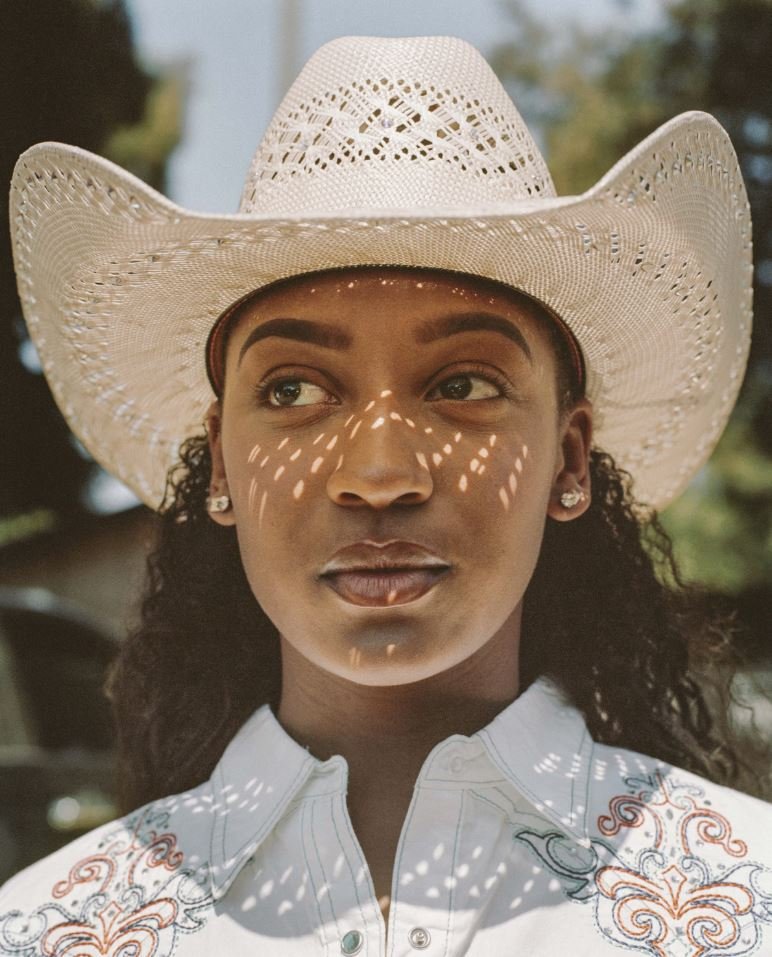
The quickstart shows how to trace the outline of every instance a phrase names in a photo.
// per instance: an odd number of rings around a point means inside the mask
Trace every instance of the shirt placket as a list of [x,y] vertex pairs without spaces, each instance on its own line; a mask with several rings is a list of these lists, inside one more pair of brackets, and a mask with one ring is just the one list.
[[[477,775],[469,771],[482,749],[478,743],[455,736],[443,743],[429,755],[419,775],[398,846],[395,861],[389,922],[389,957],[416,957],[434,955],[449,957],[464,953],[468,942],[465,926],[458,927],[457,896],[459,885],[475,868],[463,859],[463,848],[468,837],[469,789]],[[485,844],[495,836],[475,827],[475,837]]]
[[[430,755],[421,772],[402,829],[394,864],[387,944],[386,929],[364,854],[351,824],[344,792],[315,800],[304,807],[302,822],[303,844],[325,955],[348,957],[417,957],[435,954],[450,957],[454,952],[448,941],[452,929],[455,857],[460,838],[464,802],[463,761],[457,746],[445,744],[440,752]],[[420,785],[430,768],[449,778],[449,785]]]
[[309,916],[318,924],[324,957],[385,957],[384,926],[362,851],[354,834],[347,808],[345,792],[341,790],[329,795],[317,797],[303,805],[301,820],[303,851],[310,884],[310,896],[316,911]]

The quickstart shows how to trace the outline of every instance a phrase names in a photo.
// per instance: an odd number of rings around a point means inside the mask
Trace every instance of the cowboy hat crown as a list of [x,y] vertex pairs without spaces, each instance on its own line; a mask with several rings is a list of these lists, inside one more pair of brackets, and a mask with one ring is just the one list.
[[360,208],[368,213],[374,209],[466,209],[472,205],[556,195],[548,169],[524,121],[487,62],[470,44],[452,37],[383,38],[343,37],[326,44],[311,57],[282,101],[253,158],[242,193],[240,211],[248,214],[329,212]]

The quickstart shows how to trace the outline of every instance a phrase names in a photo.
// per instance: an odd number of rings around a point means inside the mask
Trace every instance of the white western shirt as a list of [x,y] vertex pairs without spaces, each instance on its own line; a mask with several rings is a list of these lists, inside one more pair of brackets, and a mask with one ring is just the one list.
[[320,762],[290,737],[266,704],[257,710],[228,745],[210,780],[189,792],[162,799],[86,835],[16,875],[0,891],[0,954],[30,957],[203,957],[207,955],[289,957],[356,955],[363,957],[461,957],[609,957],[627,952],[670,957],[706,957],[772,953],[772,806],[640,754],[593,743],[579,712],[565,704],[554,686],[542,678],[472,737],[452,735],[431,750],[418,777],[397,850],[387,935],[367,866],[346,809],[347,763],[341,755]]

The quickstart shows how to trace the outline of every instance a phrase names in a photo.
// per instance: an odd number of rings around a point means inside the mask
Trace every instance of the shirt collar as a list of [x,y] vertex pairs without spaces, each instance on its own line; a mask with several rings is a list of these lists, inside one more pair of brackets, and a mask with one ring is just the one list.
[[[210,779],[210,809],[213,815],[209,858],[214,899],[223,897],[240,870],[281,818],[291,801],[308,785],[320,793],[345,790],[348,764],[340,754],[320,762],[287,733],[266,703],[255,711],[230,742]],[[580,713],[565,701],[557,687],[546,678],[540,678],[482,729],[470,737],[455,735],[438,744],[424,763],[429,778],[436,754],[457,743],[483,748],[497,770],[547,818],[561,830],[568,830],[585,843],[588,838],[586,822],[588,785],[593,743]]]
[[594,744],[580,712],[568,702],[556,685],[546,677],[538,679],[487,726],[472,736],[483,742],[491,759],[509,781],[528,798],[539,812],[563,831],[568,830],[584,844],[589,840],[587,823],[589,782]]
[[210,864],[213,895],[217,900],[225,894],[241,868],[275,826],[291,801],[303,787],[316,769],[334,767],[344,759],[337,756],[322,763],[292,739],[275,717],[268,704],[263,704],[245,723],[227,746],[210,779],[210,809],[214,817],[210,842]]

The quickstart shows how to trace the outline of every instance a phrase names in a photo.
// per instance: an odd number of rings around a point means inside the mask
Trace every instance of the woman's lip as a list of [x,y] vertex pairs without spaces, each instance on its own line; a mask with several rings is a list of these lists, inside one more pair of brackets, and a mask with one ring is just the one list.
[[321,577],[324,582],[346,600],[356,605],[379,606],[389,606],[406,603],[417,599],[430,590],[451,568],[401,570],[397,571],[378,570],[334,573]]

